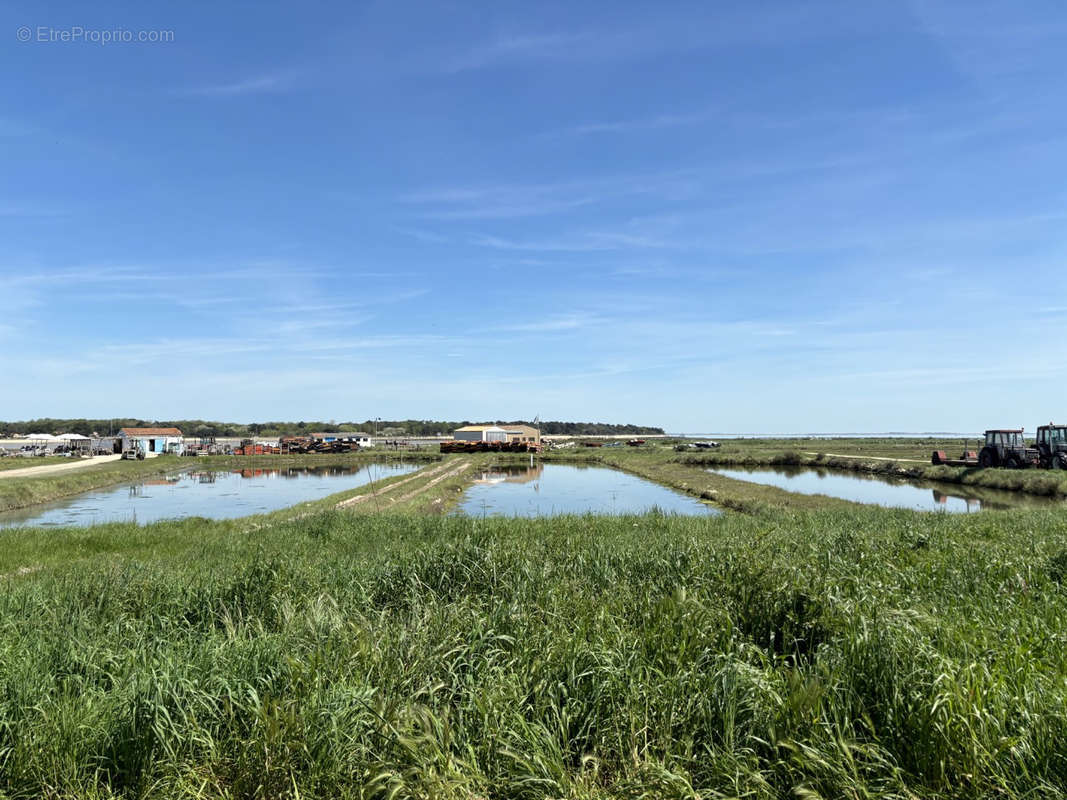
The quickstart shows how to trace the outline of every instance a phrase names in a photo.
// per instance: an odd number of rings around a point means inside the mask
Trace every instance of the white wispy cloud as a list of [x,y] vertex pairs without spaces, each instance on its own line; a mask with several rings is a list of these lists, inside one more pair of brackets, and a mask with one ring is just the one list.
[[584,330],[603,322],[603,318],[591,314],[574,313],[562,315],[556,315],[544,319],[526,323],[519,323],[497,326],[493,330],[510,332],[529,333],[551,333]]
[[708,110],[699,112],[672,114],[662,114],[650,117],[634,119],[585,123],[548,134],[550,136],[569,134],[580,136],[607,133],[623,133],[648,130],[653,131],[699,124],[713,120],[715,111]]
[[[652,197],[663,200],[690,195],[699,188],[701,177],[699,170],[687,168],[592,177],[582,177],[555,182],[526,182],[438,187],[421,189],[400,195],[397,201],[422,219],[463,220],[519,218],[570,213],[583,208],[596,206],[638,196]],[[410,229],[404,229],[408,234],[420,238]]]
[[599,38],[595,34],[588,32],[552,32],[554,33],[505,35],[474,47],[462,54],[454,57],[444,66],[447,72],[459,72],[481,69],[493,65],[517,61],[567,60],[582,56],[583,51]]
[[405,361],[414,363],[426,353],[466,346],[474,341],[466,337],[425,334],[342,334],[322,335],[331,326],[317,327],[313,324],[302,325],[296,320],[292,325],[264,324],[252,331],[216,336],[171,336],[136,342],[105,342],[74,350],[68,356],[32,359],[37,367],[80,373],[96,371],[116,364],[150,366],[157,374],[178,373],[189,369],[199,373],[211,369],[228,371],[237,363],[244,368],[289,369],[308,358],[322,356],[334,359],[381,351],[394,351],[404,354]]
[[[1019,14],[1017,6],[1007,0],[945,0],[937,3],[911,2],[911,9],[931,41],[940,47],[961,73],[970,79],[988,85],[1004,77],[1029,73],[1043,80],[1058,80],[1055,69],[1059,62],[1058,53],[1067,30],[1067,19],[1050,19],[1048,15]],[[1047,60],[1049,52],[1057,52],[1055,60]]]
[[191,359],[212,360],[258,353],[269,353],[275,348],[275,342],[269,340],[234,337],[228,338],[221,337],[201,338],[165,338],[152,341],[119,344],[113,343],[103,344],[96,348],[97,355],[81,362],[87,368],[94,368],[98,363],[152,364],[182,361],[187,362]]
[[228,82],[196,86],[183,89],[179,93],[188,95],[221,97],[284,92],[293,89],[297,82],[300,73],[294,70],[290,71],[273,72],[261,75],[248,77]]
[[[558,184],[533,184],[449,187],[416,191],[402,196],[399,201],[415,210],[418,216],[425,219],[453,220],[498,219],[548,215],[568,211],[595,203],[604,190],[590,183],[566,182]],[[425,239],[425,233],[413,233],[409,229],[409,234]]]
[[398,226],[394,226],[392,230],[399,234],[427,244],[445,244],[450,242],[451,240],[448,236],[432,231],[416,228]]
[[484,234],[471,237],[467,242],[475,246],[509,251],[554,252],[569,252],[578,253],[616,251],[634,247],[654,248],[671,246],[670,244],[650,239],[618,233],[589,232],[575,235],[532,239],[516,239]]
[[[452,73],[516,65],[576,62],[610,62],[669,54],[673,56],[695,50],[756,44],[771,45],[847,36],[892,27],[884,15],[842,14],[836,4],[827,0],[816,1],[794,6],[785,4],[772,8],[762,8],[757,14],[747,7],[725,8],[709,4],[705,13],[672,13],[668,6],[649,6],[650,12],[641,19],[633,19],[626,26],[614,25],[608,20],[594,28],[576,25],[565,19],[557,19],[555,29],[525,30],[495,34],[458,52],[439,57],[437,71]],[[911,20],[902,12],[896,19],[898,27],[905,28]]]
[[23,204],[11,204],[9,205],[0,205],[0,217],[13,218],[38,218],[59,217],[66,216],[68,212],[57,209],[35,205]]
[[12,287],[45,285],[57,288],[68,286],[102,283],[158,281],[167,279],[166,275],[137,268],[117,267],[67,267],[69,268],[21,270],[9,275],[0,275],[0,286]]
[[516,202],[508,204],[473,204],[466,207],[425,212],[422,216],[440,220],[468,220],[521,218],[548,215],[569,212],[581,207],[590,205],[596,202],[595,198],[587,196],[568,198],[542,199],[530,198],[523,202]]

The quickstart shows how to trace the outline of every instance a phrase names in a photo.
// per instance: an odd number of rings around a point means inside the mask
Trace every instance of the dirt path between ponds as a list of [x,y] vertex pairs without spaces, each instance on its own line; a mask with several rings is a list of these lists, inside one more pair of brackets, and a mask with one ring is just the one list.
[[[337,504],[336,508],[344,508],[354,506],[374,500],[379,501],[384,501],[391,505],[409,500],[437,484],[449,478],[457,476],[471,466],[470,460],[465,460],[457,466],[452,462],[445,462],[435,467],[425,471],[421,470],[403,479],[371,493],[354,496]],[[423,478],[433,476],[425,485],[419,487],[413,491],[398,497],[392,496],[386,496],[394,489],[419,478]]]
[[[860,460],[903,462],[929,464],[929,460],[925,460],[904,458],[882,457],[824,453],[823,455],[827,457],[846,458]],[[820,454],[819,453],[807,451],[803,454],[815,456]],[[809,465],[813,467],[818,465]]]
[[391,498],[390,503],[401,502],[405,502],[415,497],[419,494],[439,483],[450,478],[456,477],[472,466],[471,462],[466,461],[456,468],[442,474],[434,478],[424,485],[409,493],[398,498]]
[[[418,478],[440,472],[448,463],[443,463],[430,468],[422,467],[391,485],[364,495],[357,495],[337,503],[334,508],[339,509],[358,504],[382,495],[393,488],[410,482]],[[292,522],[306,518],[320,512],[316,511],[306,511],[290,517],[285,517],[284,522]],[[269,523],[257,523],[246,529],[250,531],[260,530]]]
[[71,463],[56,464],[7,470],[0,471],[0,480],[7,478],[20,477],[32,477],[59,472],[63,472],[111,462],[122,459],[120,454],[97,456],[90,459],[78,460],[72,460]]

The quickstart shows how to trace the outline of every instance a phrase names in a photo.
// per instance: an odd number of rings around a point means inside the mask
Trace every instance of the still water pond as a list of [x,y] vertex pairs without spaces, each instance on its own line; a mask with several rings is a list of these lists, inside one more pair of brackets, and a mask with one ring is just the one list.
[[389,463],[364,465],[358,468],[332,467],[245,470],[220,472],[192,470],[94,491],[53,503],[0,513],[0,527],[25,526],[81,526],[109,522],[128,522],[147,523],[165,519],[199,516],[215,519],[226,519],[273,511],[320,498],[385,478],[413,471],[414,465]]
[[804,468],[712,469],[708,471],[730,478],[777,487],[801,494],[820,494],[861,503],[920,510],[960,513],[992,508],[1041,507],[1064,507],[1064,503],[1059,500],[1021,493],[977,488],[955,484],[936,484],[879,476],[841,473],[822,469]]
[[540,464],[533,467],[496,467],[481,473],[466,493],[458,510],[469,515],[488,515],[532,517],[565,514],[640,514],[655,508],[667,513],[694,515],[718,514],[722,512],[695,499],[637,477],[613,469],[555,464]]

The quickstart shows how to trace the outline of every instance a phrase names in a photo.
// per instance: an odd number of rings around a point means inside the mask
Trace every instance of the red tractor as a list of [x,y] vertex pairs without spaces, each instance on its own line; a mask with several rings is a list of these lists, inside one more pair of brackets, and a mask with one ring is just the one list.
[[997,429],[985,431],[985,443],[978,455],[978,465],[983,468],[997,467],[1018,468],[1027,468],[1040,465],[1040,453],[1036,448],[1028,447],[1025,442],[1023,429]]

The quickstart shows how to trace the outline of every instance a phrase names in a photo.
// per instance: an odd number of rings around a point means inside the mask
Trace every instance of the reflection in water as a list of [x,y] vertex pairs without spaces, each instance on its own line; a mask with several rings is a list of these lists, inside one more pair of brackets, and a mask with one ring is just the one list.
[[567,513],[625,514],[646,512],[656,509],[669,513],[700,515],[717,514],[721,512],[695,499],[629,474],[606,468],[551,464],[540,464],[532,467],[492,467],[484,471],[464,495],[458,511],[472,515],[543,516]]
[[[297,479],[309,476],[326,477],[352,475],[361,471],[365,467],[331,466],[323,466],[271,468],[248,468],[236,469],[228,471],[245,478],[276,478]],[[214,482],[218,476],[227,473],[220,471],[205,471],[191,470],[182,474],[198,478],[202,482]]]
[[144,497],[146,488],[162,486],[171,486],[176,484],[180,481],[180,477],[169,477],[163,478],[146,479],[142,483],[129,486],[129,497]]
[[947,508],[949,501],[954,498],[963,500],[965,507],[964,511],[969,512],[979,511],[983,509],[982,501],[977,498],[954,496],[943,492],[937,489],[932,489],[933,499],[935,504]]
[[941,484],[913,480],[896,476],[836,472],[825,468],[777,467],[760,468],[708,469],[713,473],[740,480],[768,485],[803,494],[821,494],[861,503],[921,510],[940,510],[955,513],[965,513],[994,508],[1037,507],[1064,507],[1064,503],[1055,499],[1013,492],[980,488],[955,484]]
[[483,471],[472,481],[477,484],[515,483],[522,484],[538,480],[543,475],[543,465],[539,464],[533,467],[520,467],[510,466],[492,467]]
[[417,469],[413,464],[373,463],[355,467],[319,466],[305,468],[247,469],[224,472],[191,470],[163,478],[152,478],[137,483],[90,492],[55,503],[0,513],[0,527],[23,526],[79,526],[105,522],[128,521],[143,523],[164,519],[199,516],[215,519],[226,519],[273,511]]

